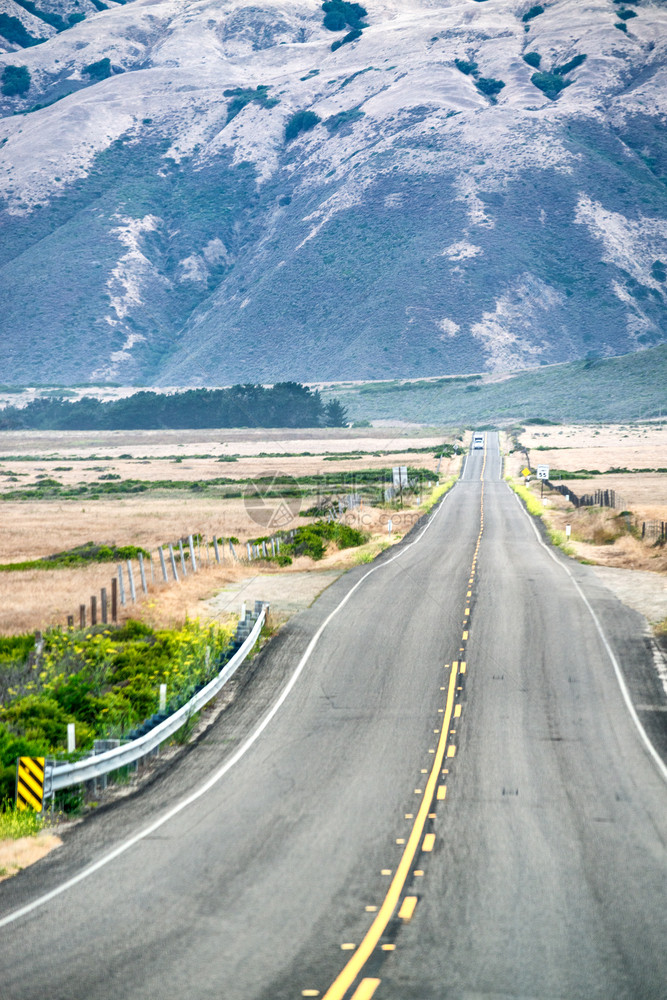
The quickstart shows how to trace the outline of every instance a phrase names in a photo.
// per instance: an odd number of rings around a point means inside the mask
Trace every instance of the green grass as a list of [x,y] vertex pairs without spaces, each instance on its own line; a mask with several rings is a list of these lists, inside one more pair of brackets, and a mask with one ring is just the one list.
[[617,357],[584,360],[542,367],[533,371],[522,372],[498,382],[486,382],[476,375],[479,392],[465,392],[471,377],[443,378],[431,381],[382,381],[359,386],[341,385],[328,387],[321,392],[324,399],[330,394],[345,405],[351,421],[388,419],[423,423],[428,425],[477,427],[490,422],[505,426],[517,421],[525,423],[547,420],[551,423],[581,423],[586,422],[619,423],[658,416],[666,411],[665,388],[667,381],[667,344]]
[[505,480],[513,491],[516,493],[523,502],[526,508],[531,515],[537,517],[542,517],[544,510],[544,506],[526,486],[514,480],[510,476],[506,476]]
[[87,565],[94,563],[116,562],[131,559],[136,559],[140,554],[147,558],[149,554],[145,549],[135,546],[98,545],[93,542],[89,542],[80,546],[46,557],[38,559],[4,564],[0,564],[0,572],[13,572],[36,569],[48,570]]
[[560,548],[567,556],[575,556],[573,548],[567,542],[565,532],[551,527],[544,520],[545,507],[541,502],[526,485],[516,481],[509,476],[505,476],[505,480],[511,488],[523,502],[530,515],[542,519],[552,545]]
[[0,840],[13,839],[13,840],[39,833],[42,828],[43,822],[41,815],[30,810],[17,810],[13,804],[5,801],[5,807],[0,813]]

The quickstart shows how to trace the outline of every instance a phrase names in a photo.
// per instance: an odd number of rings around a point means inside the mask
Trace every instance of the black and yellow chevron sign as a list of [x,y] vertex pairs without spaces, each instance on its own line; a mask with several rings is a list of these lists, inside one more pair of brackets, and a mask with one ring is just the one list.
[[44,791],[45,757],[20,757],[17,762],[16,791],[16,808],[23,810],[31,809],[38,812],[42,812]]

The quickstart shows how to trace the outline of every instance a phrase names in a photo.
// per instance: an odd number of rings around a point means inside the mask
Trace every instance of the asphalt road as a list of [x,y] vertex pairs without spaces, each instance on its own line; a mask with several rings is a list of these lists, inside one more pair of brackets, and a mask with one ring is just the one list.
[[[0,918],[54,890],[57,895],[0,928],[0,994],[4,1000],[140,1000],[289,1000],[303,996],[361,1000],[596,1000],[663,1000],[667,995],[667,783],[627,707],[606,646],[590,614],[593,609],[645,720],[663,719],[641,619],[618,602],[587,570],[542,547],[530,519],[501,478],[496,436],[488,435],[488,452],[469,455],[463,477],[428,523],[371,567],[360,567],[333,585],[254,662],[233,705],[179,764],[140,794],[77,828],[59,851],[0,887]],[[112,851],[235,758],[239,758],[206,792],[152,832],[105,863]],[[309,642],[344,598],[348,602],[330,620],[305,662]],[[62,893],[57,888],[93,863],[98,868]],[[247,740],[270,711],[274,713],[257,739]]]

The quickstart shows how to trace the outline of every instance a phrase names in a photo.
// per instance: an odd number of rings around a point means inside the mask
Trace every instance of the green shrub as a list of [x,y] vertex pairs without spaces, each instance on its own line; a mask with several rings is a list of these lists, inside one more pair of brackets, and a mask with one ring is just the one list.
[[333,42],[331,46],[331,52],[335,51],[343,45],[353,42],[362,35],[362,29],[357,27],[348,32],[344,37]]
[[23,94],[29,90],[31,82],[31,78],[28,68],[24,66],[17,66],[9,65],[4,68],[2,75],[2,93],[7,96],[13,96]]
[[[29,682],[21,688],[9,688],[10,701],[0,709],[0,798],[13,793],[15,758],[21,755],[41,756],[63,752],[66,746],[67,723],[74,722],[76,727],[77,751],[89,748],[94,738],[121,737],[156,711],[159,683],[167,683],[171,711],[186,701],[198,686],[208,681],[219,670],[218,659],[228,643],[229,635],[226,631],[188,622],[178,631],[155,631],[143,623],[131,620],[118,628],[100,627],[83,632],[56,629],[46,633],[39,663],[28,669]],[[6,652],[26,653],[27,637],[13,637],[15,642],[5,641]]]
[[325,16],[323,22],[324,27],[332,31],[338,31],[343,30],[346,26],[346,21],[344,13],[338,9],[328,10]]
[[638,16],[636,12],[632,10],[628,9],[621,9],[616,11],[617,16],[624,21],[634,18]]
[[350,125],[364,117],[365,113],[358,107],[340,112],[326,119],[323,123],[330,132],[334,132],[347,125]]
[[543,13],[545,8],[542,5],[538,4],[531,7],[527,12],[523,14],[522,18],[522,22],[526,23],[536,17]]
[[56,698],[43,694],[29,694],[15,700],[0,710],[0,718],[11,729],[17,729],[29,740],[44,742],[50,747],[66,746],[67,728],[68,723],[76,722],[77,745],[85,749],[92,745],[93,733],[90,727],[84,724],[66,711]]
[[111,76],[111,65],[109,57],[105,57],[84,67],[83,72],[87,74],[93,81],[101,81]]
[[505,86],[505,82],[491,78],[487,78],[479,77],[476,82],[476,88],[483,94],[492,98],[494,98]]
[[35,641],[35,633],[26,633],[21,635],[9,636],[0,636],[0,667],[4,664],[18,662],[23,663],[34,649]]
[[343,30],[347,26],[354,29],[364,27],[363,18],[368,15],[366,9],[359,4],[347,2],[343,0],[325,0],[321,8],[325,12],[324,25],[328,30],[337,31]]
[[31,36],[19,19],[0,12],[0,33],[8,42],[24,47],[30,47],[45,41],[45,39]]
[[524,54],[523,58],[526,63],[533,68],[538,69],[541,61],[541,57],[539,53],[535,52],[529,52]]
[[[347,525],[332,521],[320,521],[297,528],[293,539],[288,543],[282,543],[280,556],[294,557],[306,555],[315,560],[320,560],[325,555],[328,542],[333,542],[339,550],[363,545],[368,539],[364,533]],[[254,539],[254,543],[261,542],[261,539]]]
[[531,82],[547,96],[551,100],[555,100],[563,89],[570,85],[570,81],[565,80],[560,74],[547,72],[536,72],[531,77]]
[[623,21],[615,23],[614,27],[626,33],[627,33],[627,25]]
[[285,129],[285,139],[288,143],[301,133],[313,129],[321,120],[317,114],[311,111],[302,110],[294,113],[287,122]]
[[586,54],[580,54],[575,56],[565,64],[553,68],[552,72],[563,76],[577,68],[585,62],[587,58]]
[[269,85],[260,85],[255,88],[238,88],[228,89],[223,92],[224,96],[233,98],[228,105],[227,116],[227,122],[231,121],[246,105],[252,102],[266,108],[271,108],[280,103],[278,98],[268,96]]
[[38,8],[36,4],[31,0],[15,0],[19,5],[43,21],[55,28],[59,33],[69,27],[59,14]]
[[651,271],[651,275],[653,279],[663,283],[667,281],[667,267],[664,262],[657,260],[652,264]]
[[132,545],[124,546],[115,546],[98,545],[91,541],[62,552],[38,559],[5,564],[0,564],[0,572],[14,572],[35,569],[42,569],[46,570],[86,565],[94,563],[114,562],[137,558],[139,554],[145,557],[149,556],[147,550]]
[[467,75],[478,75],[477,71],[478,65],[476,61],[468,61],[456,58],[455,63],[456,67],[463,73]]

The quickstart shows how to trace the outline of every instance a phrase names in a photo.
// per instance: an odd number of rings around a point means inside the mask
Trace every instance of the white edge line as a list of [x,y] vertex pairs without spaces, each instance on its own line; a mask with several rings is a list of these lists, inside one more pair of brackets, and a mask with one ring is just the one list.
[[450,489],[444,496],[433,514],[414,540],[401,548],[395,555],[367,571],[330,613],[314,634],[289,681],[268,713],[254,731],[231,757],[203,784],[194,792],[178,803],[151,824],[60,885],[29,903],[0,919],[0,929],[44,905],[54,898],[92,875],[158,829],[209,791],[249,750],[268,726],[289,696],[324,631],[330,622],[346,604],[354,593],[371,574],[389,565],[418,543],[432,525],[446,498],[452,493]]
[[517,494],[511,491],[521,509],[528,519],[539,543],[553,560],[567,573],[588,610],[590,614],[610,660],[624,701],[644,745],[656,765],[661,776],[667,783],[667,766],[658,753],[648,736],[637,714],[619,664],[617,659],[594,610],[567,564],[557,557],[550,547],[544,543],[531,516],[525,508]]

